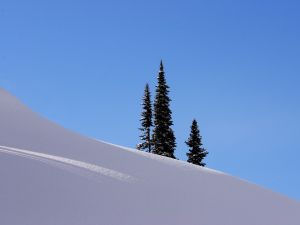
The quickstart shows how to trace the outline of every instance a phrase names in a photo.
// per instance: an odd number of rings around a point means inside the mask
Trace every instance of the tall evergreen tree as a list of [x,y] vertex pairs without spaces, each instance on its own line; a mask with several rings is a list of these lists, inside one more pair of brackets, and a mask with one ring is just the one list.
[[173,125],[172,118],[172,113],[170,109],[170,98],[168,97],[169,89],[168,85],[166,83],[164,68],[161,60],[160,67],[158,78],[158,83],[156,87],[156,94],[154,104],[154,123],[153,138],[153,142],[154,146],[153,153],[165,156],[172,158],[175,158],[174,153],[176,146],[176,142],[174,133],[171,127]]
[[150,91],[149,86],[150,85],[146,84],[144,92],[142,107],[142,112],[140,122],[141,120],[141,126],[140,130],[142,133],[140,137],[143,142],[137,145],[137,148],[140,150],[144,150],[148,152],[151,152],[152,148],[151,139],[151,127],[153,126],[152,117],[151,95]]
[[194,164],[205,167],[206,164],[202,162],[208,153],[202,146],[202,137],[200,136],[200,132],[198,126],[197,121],[194,119],[192,123],[190,136],[188,140],[185,142],[189,147],[189,151],[187,154],[188,159],[187,161]]

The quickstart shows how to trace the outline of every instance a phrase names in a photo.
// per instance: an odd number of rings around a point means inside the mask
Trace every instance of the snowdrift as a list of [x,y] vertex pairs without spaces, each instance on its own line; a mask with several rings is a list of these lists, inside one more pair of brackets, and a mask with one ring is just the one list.
[[300,203],[278,194],[220,172],[195,166],[184,162],[137,151],[87,138],[67,130],[37,115],[4,90],[0,88],[0,225],[7,225],[300,225]]

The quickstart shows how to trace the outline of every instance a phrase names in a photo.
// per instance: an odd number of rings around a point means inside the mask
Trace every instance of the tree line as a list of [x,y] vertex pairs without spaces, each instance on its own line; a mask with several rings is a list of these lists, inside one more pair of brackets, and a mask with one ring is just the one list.
[[[148,83],[146,84],[142,101],[141,126],[139,129],[141,132],[140,138],[142,142],[137,145],[137,149],[175,159],[176,139],[173,129],[172,112],[170,108],[170,104],[171,100],[169,96],[169,87],[166,81],[163,63],[161,61],[158,75],[154,101],[153,106],[152,105],[150,89]],[[190,134],[188,140],[185,142],[188,147],[188,151],[186,154],[188,158],[187,162],[201,166],[207,165],[202,161],[208,153],[206,149],[203,148],[202,139],[197,122],[194,118],[192,122]]]

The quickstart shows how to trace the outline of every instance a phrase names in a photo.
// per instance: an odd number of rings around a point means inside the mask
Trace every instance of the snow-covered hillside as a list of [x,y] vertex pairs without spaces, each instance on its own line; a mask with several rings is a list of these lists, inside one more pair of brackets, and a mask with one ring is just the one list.
[[270,191],[220,172],[191,165],[183,162],[120,147],[84,137],[69,131],[37,115],[4,90],[0,89],[0,225],[7,225],[300,225],[300,203]]

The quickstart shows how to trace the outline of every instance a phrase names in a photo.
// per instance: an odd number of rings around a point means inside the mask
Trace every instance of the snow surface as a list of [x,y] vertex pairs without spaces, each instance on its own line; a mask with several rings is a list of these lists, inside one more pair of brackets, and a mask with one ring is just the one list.
[[7,225],[300,225],[300,203],[278,194],[220,172],[192,165],[187,163],[118,146],[87,138],[67,130],[37,115],[4,90],[0,88],[0,225]]

